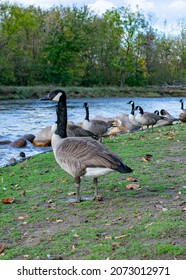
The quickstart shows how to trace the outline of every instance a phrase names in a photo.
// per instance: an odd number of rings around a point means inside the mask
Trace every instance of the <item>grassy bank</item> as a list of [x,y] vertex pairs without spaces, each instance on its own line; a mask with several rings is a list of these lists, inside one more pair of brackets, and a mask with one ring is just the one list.
[[24,87],[6,86],[0,86],[0,100],[13,99],[39,98],[43,97],[43,95],[47,93],[51,90],[55,88],[61,88],[65,90],[70,98],[87,97],[116,97],[114,96],[121,97],[125,96],[136,97],[151,97],[174,96],[186,96],[186,92],[185,88],[167,87],[167,88],[155,86],[143,87],[126,87],[128,86],[122,87],[90,87],[92,88],[84,87],[66,87],[54,86],[35,86],[34,87],[30,86]]
[[[13,166],[0,169],[1,177],[0,199],[14,198],[13,203],[5,204],[0,201],[1,218],[0,223],[0,259],[123,259],[186,259],[185,239],[186,191],[186,182],[185,165],[186,159],[185,136],[185,123],[172,126],[157,128],[152,132],[138,132],[105,139],[103,143],[119,154],[123,159],[135,171],[128,176],[116,173],[100,178],[99,191],[103,197],[103,201],[86,201],[76,204],[71,201],[75,191],[72,178],[57,165],[52,152],[35,156],[28,160]],[[82,183],[82,196],[87,197],[94,196],[90,180],[84,179]]]

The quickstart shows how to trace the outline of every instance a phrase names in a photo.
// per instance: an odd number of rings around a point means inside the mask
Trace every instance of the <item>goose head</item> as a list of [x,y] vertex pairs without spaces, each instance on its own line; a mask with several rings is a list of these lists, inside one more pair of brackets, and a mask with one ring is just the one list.
[[[135,107],[135,105],[133,101],[131,100],[128,102],[126,103],[129,104],[132,106],[132,111],[134,111]],[[132,112],[131,111],[131,113],[132,113]]]
[[61,97],[64,98],[66,97],[66,95],[64,91],[60,89],[57,89],[53,90],[47,95],[40,100],[50,100],[54,101],[59,102],[59,101]]
[[132,100],[126,103],[129,104],[133,105],[134,103]]
[[[154,114],[159,115],[159,111],[157,109],[156,111],[155,109]],[[162,110],[161,109],[161,111],[162,111]]]
[[84,108],[88,108],[89,107],[87,102],[84,102],[84,106],[83,104]]
[[143,114],[144,112],[141,106],[137,106],[135,107],[135,111],[138,110],[139,110],[140,114]]
[[168,114],[168,112],[166,110],[162,109],[160,110],[160,114],[164,116]]

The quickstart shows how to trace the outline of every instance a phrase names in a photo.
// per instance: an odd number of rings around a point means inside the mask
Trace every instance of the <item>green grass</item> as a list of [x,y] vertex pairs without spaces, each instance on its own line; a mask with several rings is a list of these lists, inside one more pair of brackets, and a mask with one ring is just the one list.
[[[134,169],[133,173],[126,175],[115,173],[99,178],[99,193],[103,195],[103,201],[85,201],[78,204],[70,201],[73,196],[68,194],[76,191],[74,187],[72,177],[66,173],[57,165],[52,152],[38,155],[28,160],[15,165],[0,169],[1,180],[0,193],[1,199],[12,197],[16,200],[11,204],[4,204],[0,200],[0,246],[4,245],[8,246],[0,254],[0,259],[84,259],[88,260],[99,259],[186,259],[185,234],[185,187],[186,183],[185,164],[186,160],[185,133],[186,123],[173,126],[158,128],[151,132],[137,132],[104,139],[104,144],[120,155],[124,162]],[[93,196],[92,182],[88,179],[82,179],[81,195],[88,198]],[[126,185],[130,183],[126,179],[131,176],[137,178],[140,190],[126,190]],[[143,161],[147,153],[152,155],[150,161]]]

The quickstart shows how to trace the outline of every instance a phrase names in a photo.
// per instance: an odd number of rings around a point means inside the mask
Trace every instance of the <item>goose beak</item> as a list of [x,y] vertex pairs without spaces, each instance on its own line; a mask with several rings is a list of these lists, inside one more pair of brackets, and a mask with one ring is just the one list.
[[40,97],[40,101],[48,100],[52,100],[49,98],[49,94],[47,94],[47,95],[41,98]]

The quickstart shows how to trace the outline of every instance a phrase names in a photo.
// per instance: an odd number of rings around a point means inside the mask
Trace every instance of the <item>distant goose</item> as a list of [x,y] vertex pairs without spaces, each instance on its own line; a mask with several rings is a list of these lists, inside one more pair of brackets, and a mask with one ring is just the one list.
[[141,124],[136,120],[135,115],[135,105],[134,101],[130,101],[126,104],[131,104],[131,113],[129,113],[128,117],[129,119],[135,126],[140,127],[141,127]]
[[175,116],[172,116],[169,112],[164,109],[161,109],[160,112],[160,114],[166,118],[167,119],[172,120],[173,123],[173,121],[177,121],[180,119],[173,117]]
[[106,122],[102,120],[90,120],[89,117],[89,107],[87,102],[85,102],[84,105],[86,113],[84,121],[82,123],[82,127],[87,130],[91,132],[99,137],[102,137],[108,130],[110,128],[113,126],[112,122]]
[[155,114],[159,116],[161,112],[162,117],[163,115],[164,117],[164,119],[162,119],[158,120],[154,127],[158,127],[163,126],[172,125],[175,120],[179,120],[175,118],[169,114],[166,110],[162,109],[160,112],[157,110],[154,111]]
[[58,89],[53,91],[48,95],[48,99],[53,100],[58,102],[57,119],[57,127],[56,131],[52,135],[52,146],[55,158],[57,162],[61,167],[63,169],[72,176],[73,176],[77,190],[76,195],[76,202],[80,202],[82,200],[80,194],[80,187],[81,177],[85,176],[93,178],[94,187],[95,187],[94,199],[98,198],[98,189],[97,191],[98,177],[111,172],[117,171],[121,173],[128,173],[132,172],[132,169],[122,162],[118,155],[114,153],[109,149],[99,142],[90,138],[78,137],[67,137],[67,131],[66,133],[67,123],[67,116],[66,95],[64,91]]
[[186,109],[184,109],[184,104],[182,98],[180,101],[181,105],[181,109],[179,117],[179,120],[182,122],[186,122]]
[[139,110],[139,114],[137,114],[135,118],[137,122],[139,122],[141,125],[143,129],[143,126],[147,126],[148,129],[150,125],[152,126],[152,130],[153,130],[153,126],[157,123],[157,121],[163,118],[163,117],[160,116],[154,113],[146,112],[144,112],[141,106],[137,106],[136,108],[135,106],[135,110]]

